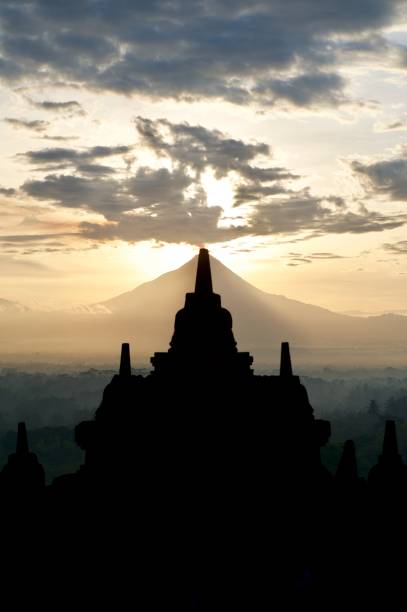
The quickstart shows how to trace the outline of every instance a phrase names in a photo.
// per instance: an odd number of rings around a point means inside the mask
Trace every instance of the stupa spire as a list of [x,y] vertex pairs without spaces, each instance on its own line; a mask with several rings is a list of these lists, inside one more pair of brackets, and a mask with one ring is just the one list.
[[17,437],[16,450],[16,454],[20,456],[25,455],[29,453],[26,426],[25,422],[18,423]]
[[121,351],[120,366],[119,372],[120,376],[131,376],[131,368],[130,351],[130,347],[129,343],[122,343]]
[[280,372],[280,376],[292,376],[293,374],[291,361],[289,343],[287,342],[281,342],[281,349]]
[[387,493],[390,491],[394,494],[404,495],[407,481],[407,469],[404,465],[400,453],[399,455],[396,431],[396,425],[394,420],[386,420],[382,451],[377,464],[370,470],[368,482],[372,487],[377,487],[378,491],[386,489]]
[[393,420],[386,420],[384,438],[383,443],[382,456],[384,460],[392,459],[399,458],[398,446],[397,439],[395,421]]
[[195,294],[212,294],[213,292],[211,270],[210,263],[209,252],[206,248],[201,248],[199,252],[198,258],[196,278],[195,287]]
[[340,459],[336,474],[336,478],[342,481],[356,481],[358,477],[358,473],[356,456],[355,447],[353,440],[346,440],[343,449],[342,455]]

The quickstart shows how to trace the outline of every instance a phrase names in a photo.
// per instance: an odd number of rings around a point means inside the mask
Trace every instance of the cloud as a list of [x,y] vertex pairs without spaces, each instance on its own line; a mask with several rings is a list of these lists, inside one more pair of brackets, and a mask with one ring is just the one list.
[[403,240],[405,241],[400,241],[393,243],[387,243],[383,244],[383,247],[385,251],[396,255],[403,255],[407,254],[407,240]]
[[36,132],[43,132],[50,126],[49,122],[41,120],[28,120],[12,118],[7,117],[3,120],[7,123],[12,127],[16,129],[25,129],[30,130]]
[[210,130],[200,126],[193,126],[187,123],[172,123],[165,119],[152,120],[138,116],[135,120],[135,125],[144,145],[148,147],[158,156],[166,156],[178,163],[186,164],[196,171],[201,172],[210,166],[214,170],[218,179],[233,170],[238,172],[245,171],[249,173],[251,169],[248,163],[260,155],[270,155],[270,150],[268,145],[264,143],[246,143],[241,140],[230,138],[218,130]]
[[57,79],[96,89],[128,94],[139,93],[153,97],[171,97],[179,99],[220,98],[237,104],[260,103],[274,103],[278,100],[298,106],[336,106],[345,102],[344,81],[340,75],[340,63],[362,54],[375,53],[382,30],[400,19],[401,0],[361,0],[356,3],[351,0],[303,0],[296,2],[278,0],[249,3],[242,0],[207,2],[152,0],[135,2],[131,0],[72,0],[66,7],[48,0],[34,0],[18,3],[6,0],[0,5],[0,16],[3,26],[0,66],[0,77],[13,82],[25,77],[48,81]]
[[240,206],[238,205],[264,200],[268,197],[290,192],[289,191],[280,180],[272,185],[265,185],[260,182],[249,182],[239,185],[235,191],[234,206]]
[[71,167],[75,167],[81,172],[88,174],[111,174],[115,170],[107,166],[97,165],[93,163],[96,160],[103,159],[118,155],[125,155],[132,151],[132,146],[120,145],[118,146],[96,146],[85,149],[78,149],[62,147],[50,147],[33,151],[28,151],[17,156],[28,163],[36,165],[38,170],[51,169],[62,169]]
[[332,253],[326,252],[318,252],[316,253],[311,253],[308,257],[315,260],[325,260],[338,259],[342,259],[345,257],[340,255]]
[[78,150],[70,148],[62,148],[58,147],[52,148],[48,148],[35,151],[29,151],[19,156],[24,157],[27,162],[34,164],[39,164],[43,163],[47,164],[51,162],[59,163],[63,162],[74,163],[87,160],[91,160],[125,154],[131,151],[133,147],[121,145],[122,146],[97,146],[82,150]]
[[343,256],[328,252],[320,252],[308,254],[303,254],[295,252],[291,252],[284,257],[290,261],[285,265],[290,266],[297,266],[303,263],[311,263],[315,260],[320,261],[341,259],[345,258]]
[[28,180],[21,187],[22,191],[28,195],[38,200],[50,201],[63,207],[90,210],[101,214],[110,219],[121,213],[137,207],[137,202],[124,192],[121,183],[113,179],[107,179],[99,177],[90,178],[81,176],[65,175],[54,175],[47,175],[43,180]]
[[8,188],[0,187],[0,195],[8,197],[11,197],[17,194],[17,190],[16,190],[12,188]]
[[[77,231],[67,231],[67,229],[57,232],[50,233],[40,232],[33,233],[33,229],[31,227],[31,233],[27,233],[4,235],[0,236],[1,251],[4,253],[13,254],[21,256],[47,253],[69,253],[75,251],[80,251],[97,247],[97,244],[89,245]],[[18,225],[18,229],[29,231],[29,229],[24,227],[23,223]],[[31,260],[26,260],[29,264]]]
[[404,149],[400,154],[389,159],[385,159],[368,163],[364,163],[356,160],[351,163],[351,168],[354,174],[362,183],[366,187],[367,191],[376,195],[383,195],[394,201],[407,200],[407,150]]
[[30,103],[35,107],[42,110],[47,111],[66,114],[70,116],[85,116],[85,112],[82,106],[79,102],[74,100],[64,101],[53,101],[49,100],[39,101],[35,101],[29,98],[27,98]]
[[26,234],[8,235],[4,235],[0,236],[0,242],[9,244],[14,243],[22,243],[29,242],[29,243],[41,241],[48,241],[51,239],[60,238],[64,236],[69,236],[73,234],[61,233],[54,233],[52,234]]
[[344,93],[345,83],[345,79],[336,73],[326,73],[319,71],[312,73],[304,74],[290,78],[273,79],[265,80],[256,87],[254,92],[259,95],[263,104],[268,105],[273,105],[279,101],[288,102],[297,107],[316,107],[339,106],[347,102]]
[[377,123],[374,127],[376,132],[384,132],[400,130],[406,130],[407,128],[407,122],[403,120],[399,119],[400,120],[396,120],[389,123]]
[[359,234],[369,232],[378,232],[402,226],[407,220],[407,215],[386,215],[373,211],[369,211],[364,207],[360,207],[358,213],[343,207],[333,208],[329,198],[321,198],[313,197],[307,190],[301,194],[294,194],[288,198],[257,205],[254,209],[254,213],[250,222],[250,226],[254,234],[259,235],[282,234],[291,234],[301,232],[306,232],[311,236],[315,236],[333,233],[339,234],[344,233],[350,233]]
[[[183,207],[206,206],[206,200],[201,188],[197,184],[190,195],[185,194],[185,190],[192,186],[193,180],[183,170],[179,169],[172,172],[165,168],[161,168],[157,170],[141,167],[131,178],[121,180],[99,176],[95,172],[93,177],[65,175],[48,175],[42,180],[26,181],[21,188],[26,194],[37,199],[49,201],[62,206],[72,208],[81,208],[104,215],[106,219],[115,220],[123,213],[140,209],[144,209],[147,216],[160,217],[167,214],[177,216],[177,210]],[[131,218],[125,217],[124,222],[131,223]]]
[[52,135],[44,135],[43,134],[42,139],[63,142],[70,141],[79,139],[78,138],[78,136],[72,135],[72,136]]
[[269,195],[286,192],[287,188],[282,186],[282,182],[299,178],[284,167],[257,165],[257,161],[269,162],[272,155],[269,146],[263,142],[248,143],[230,137],[218,130],[210,130],[200,126],[193,126],[185,122],[176,124],[163,119],[154,121],[138,116],[135,121],[136,128],[144,145],[150,149],[159,157],[168,157],[174,166],[187,167],[198,177],[207,169],[211,169],[218,180],[232,173],[239,178],[239,185],[235,192],[234,202],[235,206]]
[[[133,146],[97,146],[85,149],[56,147],[27,152],[18,156],[41,170],[59,170],[73,167],[77,174],[48,174],[43,180],[28,180],[22,186],[22,190],[27,194],[38,199],[51,201],[63,206],[88,209],[99,213],[111,220],[119,214],[143,208],[156,217],[160,216],[165,209],[184,207],[188,209],[207,206],[206,195],[202,183],[202,173],[210,168],[218,179],[233,175],[238,183],[235,195],[235,205],[239,205],[250,199],[268,196],[287,192],[287,187],[281,183],[293,180],[297,177],[284,168],[265,165],[270,159],[271,153],[268,145],[260,142],[248,143],[228,136],[218,130],[209,130],[201,126],[193,126],[187,123],[178,124],[162,119],[154,121],[139,116],[135,123],[142,145],[156,155],[158,161],[165,158],[171,162],[172,169],[140,167],[131,175],[123,179],[106,177],[114,171],[94,161],[116,155],[127,155],[133,150]],[[263,166],[256,165],[258,159],[264,161]],[[185,211],[186,216],[194,216],[190,210]],[[209,218],[213,220],[213,210]]]
[[84,237],[101,242],[105,242],[113,240],[122,240],[131,243],[146,240],[154,240],[172,243],[187,243],[195,245],[212,242],[221,242],[248,235],[244,228],[219,228],[218,224],[223,210],[219,207],[193,207],[183,206],[168,210],[161,210],[155,214],[147,213],[122,217],[118,222],[109,224],[82,223],[81,227]]
[[[82,223],[81,227],[85,237],[98,241],[121,240],[131,242],[152,239],[168,242],[185,242],[193,244],[220,242],[246,236],[289,235],[303,233],[309,238],[331,233],[357,233],[378,232],[402,226],[407,220],[407,215],[387,216],[363,209],[358,212],[336,210],[324,205],[324,200],[305,194],[301,198],[292,196],[281,202],[253,207],[245,225],[231,225],[225,228],[219,225],[223,210],[219,207],[198,207],[194,205],[158,206],[133,215],[125,215],[109,224]],[[313,260],[335,259],[341,257],[328,253],[318,253],[295,259],[307,263]]]
[[13,256],[5,255],[0,255],[0,276],[4,277],[9,276],[14,276],[14,275],[31,277],[39,275],[52,276],[56,275],[56,272],[43,264],[26,258],[17,258]]
[[293,257],[292,259],[291,257],[292,263],[288,264],[289,265],[293,265],[293,262],[295,265],[299,265],[302,263],[311,263],[313,262],[309,259],[300,257]]
[[[165,242],[186,242],[194,244],[226,241],[245,236],[297,236],[303,239],[330,233],[355,233],[378,232],[402,226],[407,221],[407,215],[386,215],[361,206],[356,210],[351,210],[340,196],[314,197],[308,189],[295,190],[293,185],[297,177],[284,167],[271,165],[272,154],[268,145],[261,142],[248,142],[232,138],[218,130],[211,130],[186,123],[174,123],[161,119],[154,121],[138,116],[136,126],[142,145],[155,155],[157,164],[165,160],[166,166],[156,167],[139,166],[131,173],[110,175],[109,167],[94,161],[115,155],[127,153],[132,147],[94,147],[86,149],[61,148],[57,147],[26,152],[23,159],[44,169],[53,164],[74,168],[75,174],[50,173],[40,180],[28,180],[21,187],[21,191],[32,198],[66,208],[81,209],[101,215],[101,222],[87,221],[80,224],[79,231],[84,238],[99,241],[123,240],[130,242],[152,239]],[[228,178],[232,190],[234,207],[242,206],[242,214],[236,216],[218,206],[209,206],[203,180],[206,170],[211,170],[216,178]],[[339,257],[329,253],[315,253],[301,258],[309,261]]]
[[111,167],[106,165],[100,164],[88,163],[78,164],[77,169],[81,174],[91,176],[102,176],[114,174],[115,170]]
[[193,179],[186,174],[183,170],[179,168],[171,172],[167,168],[162,168],[155,170],[144,167],[140,167],[131,179],[126,182],[126,186],[130,194],[137,199],[137,203],[138,207],[146,208],[151,207],[170,208],[175,207],[181,203],[186,199],[184,191],[192,185]]

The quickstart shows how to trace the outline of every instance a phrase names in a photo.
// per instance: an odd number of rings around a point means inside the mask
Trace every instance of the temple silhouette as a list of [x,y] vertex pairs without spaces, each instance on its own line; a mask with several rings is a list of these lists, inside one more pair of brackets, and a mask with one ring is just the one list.
[[[32,546],[39,546],[54,587],[65,588],[65,583],[54,567],[54,559],[69,573],[73,563],[77,571],[70,581],[72,593],[83,592],[86,602],[125,604],[129,595],[141,611],[173,608],[181,610],[267,610],[279,601],[327,607],[329,598],[348,600],[353,592],[367,602],[388,591],[390,582],[394,593],[404,585],[395,552],[403,540],[406,507],[407,471],[398,452],[395,422],[386,421],[382,453],[366,481],[358,476],[354,441],[347,440],[335,476],[321,464],[320,450],[330,439],[330,423],[315,418],[304,386],[293,371],[288,341],[281,344],[280,375],[254,375],[250,353],[239,351],[233,334],[231,313],[221,305],[221,297],[213,291],[209,252],[200,248],[194,291],[186,294],[184,307],[175,315],[174,332],[167,352],[157,352],[151,357],[152,371],[146,376],[132,374],[129,343],[122,344],[119,371],[108,384],[93,419],[76,425],[75,440],[84,453],[84,461],[78,472],[57,477],[50,486],[45,486],[44,470],[29,450],[25,423],[18,424],[17,446],[0,475],[0,489],[3,501],[3,521],[15,526],[24,514],[24,523],[37,525],[28,531]],[[35,585],[39,579],[31,565],[23,575]],[[27,549],[27,538],[18,527],[19,547]],[[9,546],[15,552],[15,540]]]

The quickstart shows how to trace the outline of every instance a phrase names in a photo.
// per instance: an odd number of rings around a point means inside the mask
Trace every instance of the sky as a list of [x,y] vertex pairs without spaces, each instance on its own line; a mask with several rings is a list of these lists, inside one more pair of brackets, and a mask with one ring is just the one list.
[[356,313],[407,312],[407,4],[393,0],[277,0],[245,2],[238,0],[13,0],[0,2],[0,284],[0,298],[47,310],[102,301],[183,264],[204,245],[228,267],[263,290],[342,312]]

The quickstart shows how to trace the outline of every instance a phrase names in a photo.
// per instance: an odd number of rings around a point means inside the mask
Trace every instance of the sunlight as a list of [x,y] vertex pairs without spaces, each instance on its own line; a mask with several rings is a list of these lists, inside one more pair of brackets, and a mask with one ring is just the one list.
[[209,170],[202,174],[201,181],[207,195],[207,200],[208,206],[221,206],[226,212],[233,208],[233,187],[229,178],[225,177],[221,179],[216,179],[214,175],[213,171]]
[[238,207],[234,207],[234,192],[235,186],[232,179],[228,176],[221,179],[217,179],[212,171],[209,170],[201,176],[201,181],[207,195],[207,202],[208,206],[219,206],[223,209],[223,213],[218,222],[218,227],[244,226],[247,222],[248,207],[243,205]]
[[179,244],[157,243],[148,241],[135,245],[128,246],[121,245],[122,254],[134,267],[142,270],[146,280],[150,280],[164,273],[175,269],[181,266],[197,254],[198,250],[196,246],[185,244]]

